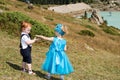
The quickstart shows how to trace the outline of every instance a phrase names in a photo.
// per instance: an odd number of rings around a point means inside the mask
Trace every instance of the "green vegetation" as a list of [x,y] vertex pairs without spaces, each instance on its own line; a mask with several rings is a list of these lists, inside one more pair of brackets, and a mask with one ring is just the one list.
[[96,28],[91,26],[92,25],[86,25],[85,27],[95,31],[96,30],[98,30]]
[[49,15],[44,18],[51,21],[55,20],[53,18],[53,16],[49,16]]
[[0,9],[3,10],[8,10],[10,9],[6,6],[6,2],[4,1],[0,1]]
[[103,29],[103,31],[109,34],[114,35],[120,35],[115,29],[111,28],[107,28]]
[[105,33],[111,34],[112,35],[116,35],[120,36],[120,34],[118,30],[118,29],[115,28],[111,26],[103,25],[98,26],[101,27]]
[[87,36],[85,35],[93,37],[96,35],[94,33],[88,30],[82,30],[78,33],[81,35],[84,35]]
[[9,33],[7,34],[18,36],[20,33],[20,26],[22,21],[26,21],[31,23],[32,25],[32,36],[36,35],[34,34],[39,34],[47,36],[53,36],[54,34],[53,35],[53,30],[48,27],[48,26],[38,22],[35,20],[34,20],[27,16],[19,12],[7,12],[5,13],[1,13],[0,16],[1,16],[0,19],[0,26],[1,24],[0,28],[5,31]]
[[0,9],[7,10],[8,10],[10,9],[4,6],[1,6],[0,4]]
[[5,5],[5,2],[4,1],[0,1],[0,4]]

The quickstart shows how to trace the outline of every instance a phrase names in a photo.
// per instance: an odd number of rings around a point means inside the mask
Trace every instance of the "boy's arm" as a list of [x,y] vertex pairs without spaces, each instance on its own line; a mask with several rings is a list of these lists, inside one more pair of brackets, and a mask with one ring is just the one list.
[[37,40],[36,37],[33,39],[32,40],[30,39],[25,35],[21,38],[25,41],[25,43],[29,45],[32,44]]
[[48,37],[40,35],[36,35],[36,37],[46,40],[51,41],[53,41],[53,37]]
[[32,40],[25,41],[27,42],[25,43],[29,45],[34,43],[37,39],[35,38]]

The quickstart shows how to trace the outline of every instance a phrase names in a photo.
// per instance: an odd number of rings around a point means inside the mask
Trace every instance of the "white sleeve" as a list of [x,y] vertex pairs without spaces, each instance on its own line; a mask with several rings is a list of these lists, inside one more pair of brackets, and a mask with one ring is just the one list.
[[30,40],[30,38],[26,35],[25,34],[22,38],[23,41],[26,42]]

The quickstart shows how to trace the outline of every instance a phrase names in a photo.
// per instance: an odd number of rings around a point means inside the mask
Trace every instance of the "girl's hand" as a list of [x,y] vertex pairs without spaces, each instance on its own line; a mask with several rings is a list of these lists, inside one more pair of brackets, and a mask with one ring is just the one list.
[[39,37],[39,35],[35,35],[35,37]]
[[35,35],[36,37],[42,39],[50,41],[53,41],[53,37],[48,37],[41,35]]
[[38,38],[40,38],[42,36],[40,35],[34,35]]

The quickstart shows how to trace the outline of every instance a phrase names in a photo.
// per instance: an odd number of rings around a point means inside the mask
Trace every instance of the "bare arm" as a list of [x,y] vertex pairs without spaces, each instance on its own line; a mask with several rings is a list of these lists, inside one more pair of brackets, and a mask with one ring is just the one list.
[[67,48],[67,47],[66,44],[64,49],[66,52]]
[[31,44],[32,44],[37,40],[36,37],[34,39],[27,41],[26,40],[26,44],[30,45]]
[[46,40],[51,41],[53,41],[53,37],[48,37],[40,35],[36,35],[36,37]]

